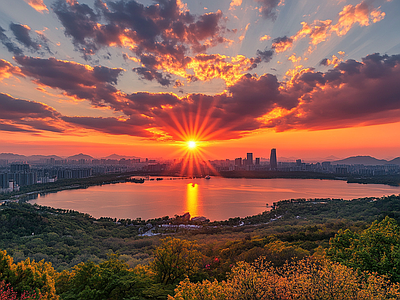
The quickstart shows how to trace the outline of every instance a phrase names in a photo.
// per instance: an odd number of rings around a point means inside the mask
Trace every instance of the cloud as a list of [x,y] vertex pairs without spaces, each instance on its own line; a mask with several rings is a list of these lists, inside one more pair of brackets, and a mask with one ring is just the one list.
[[64,132],[58,121],[60,114],[50,107],[44,104],[37,102],[13,98],[12,96],[0,92],[0,130],[11,131],[32,132],[37,131],[41,131]]
[[275,10],[281,2],[280,0],[255,0],[260,3],[260,7],[259,9],[263,16],[268,19],[275,20],[277,17]]
[[325,58],[321,60],[320,65],[327,66],[332,65],[336,67],[339,63],[343,61],[342,55],[343,56],[344,54],[343,52],[343,54],[339,54],[339,57],[335,56],[337,55],[332,55],[331,59]]
[[232,42],[223,36],[226,30],[222,23],[224,19],[221,11],[207,13],[200,15],[192,15],[179,0],[159,0],[154,4],[146,6],[133,0],[125,1],[110,1],[106,4],[99,0],[95,4],[95,9],[77,2],[67,3],[63,1],[56,2],[53,6],[53,10],[65,28],[65,35],[71,37],[76,48],[83,53],[85,59],[90,59],[91,56],[108,47],[121,47],[128,48],[131,53],[128,57],[134,58],[141,65],[133,70],[140,75],[142,79],[155,80],[162,85],[169,85],[176,80],[169,76],[173,75],[194,80],[193,76],[187,73],[188,64],[196,61],[196,54],[205,52],[210,48],[220,44]]
[[268,35],[263,35],[265,36],[260,37],[260,41],[265,41],[270,39],[272,38]]
[[[285,82],[279,82],[276,76],[269,74],[259,76],[247,74],[243,75],[244,68],[255,62],[243,57],[230,58],[219,55],[200,54],[195,56],[187,66],[193,63],[193,70],[199,70],[195,77],[204,76],[208,78],[230,76],[232,80],[226,91],[216,95],[192,94],[180,97],[172,93],[156,93],[140,92],[127,94],[119,90],[114,86],[123,70],[97,66],[93,67],[86,65],[54,59],[43,59],[24,56],[15,57],[20,69],[5,61],[0,61],[0,74],[20,73],[31,78],[38,84],[60,89],[67,95],[82,100],[86,100],[97,106],[105,106],[125,116],[117,118],[63,116],[44,104],[17,99],[1,93],[0,118],[2,126],[12,126],[26,130],[51,131],[63,131],[68,126],[78,129],[88,129],[110,134],[124,134],[151,139],[170,139],[181,140],[191,136],[204,140],[238,138],[255,130],[267,127],[281,131],[293,129],[308,129],[315,130],[392,122],[399,121],[400,103],[400,55],[386,55],[374,54],[366,56],[362,61],[348,60],[344,62],[335,56],[320,63],[335,66],[326,72],[319,72],[311,68],[295,70],[291,79]],[[147,65],[156,66],[159,62],[148,57]],[[147,70],[142,70],[145,76]],[[150,73],[149,76],[158,76]]]
[[159,55],[170,55],[179,61],[189,49],[198,52],[204,51],[210,47],[225,41],[221,34],[223,29],[219,24],[222,17],[222,12],[209,13],[198,16],[191,15],[187,10],[181,10],[180,2],[173,0],[159,0],[156,4],[145,6],[133,0],[115,2],[111,1],[106,4],[99,0],[96,4],[97,13],[86,4],[73,3],[69,4],[63,1],[56,2],[53,9],[59,19],[65,28],[66,35],[72,37],[75,46],[86,54],[95,54],[100,48],[112,46],[129,47],[138,56],[144,53]]
[[273,39],[272,48],[278,53],[280,53],[286,51],[286,50],[291,48],[293,44],[293,38],[285,36],[281,37],[280,37]]
[[171,76],[167,74],[168,75],[163,76],[163,74],[152,69],[141,67],[137,67],[139,68],[134,68],[133,71],[140,75],[142,78],[151,81],[155,79],[157,82],[163,86],[167,86],[171,85],[172,81],[170,79]]
[[[190,94],[181,98],[171,94],[166,97],[157,94],[145,93],[129,95],[131,101],[129,107],[140,113],[146,114],[152,121],[155,128],[176,140],[185,140],[191,138],[202,140],[237,138],[247,133],[260,128],[263,124],[257,119],[278,106],[290,109],[296,106],[298,100],[281,95],[279,89],[280,84],[274,75],[267,74],[258,78],[250,75],[243,76],[239,81],[229,88],[228,92],[213,96],[201,94]],[[140,105],[147,102],[146,107]]]
[[[52,54],[48,44],[48,40],[43,33],[44,32],[36,32],[37,36],[37,41],[35,41],[31,38],[30,33],[31,35],[31,28],[28,26],[19,24],[11,23],[9,27],[18,41],[26,47],[33,51],[39,52],[40,50],[45,49],[48,53]],[[21,54],[18,55],[22,55],[22,52]]]
[[24,76],[19,68],[14,66],[6,60],[0,59],[0,81],[5,78],[8,78],[12,76],[12,75],[16,75],[21,77],[25,77]]
[[44,11],[48,12],[48,8],[46,6],[43,2],[43,0],[23,0],[27,3],[37,11],[41,13],[45,12]]
[[400,55],[380,55],[376,53],[363,58],[361,63],[351,59],[338,64],[335,68],[323,73],[309,69],[293,78],[290,86],[286,92],[298,96],[300,101],[297,107],[283,116],[267,121],[266,125],[281,131],[291,129],[327,129],[372,124],[380,124],[399,121],[400,103],[400,87],[398,83],[400,79]]
[[14,98],[9,95],[0,92],[0,118],[4,120],[4,119],[13,120],[17,120],[25,118],[53,118],[57,116],[56,111],[50,107],[44,104],[32,101],[23,100]]
[[96,131],[110,134],[115,135],[127,135],[140,137],[153,138],[155,135],[146,130],[150,126],[149,121],[142,117],[138,116],[135,119],[133,115],[129,120],[123,120],[111,117],[106,118],[100,117],[73,117],[63,116],[62,119],[64,121],[76,125],[81,128],[91,129]]
[[23,51],[8,38],[6,34],[4,34],[5,30],[0,26],[0,40],[2,43],[7,49],[10,52],[17,56],[22,55],[23,55]]
[[230,6],[229,10],[235,9],[236,6],[241,6],[242,4],[242,0],[232,0],[230,4]]
[[124,70],[119,68],[109,68],[102,66],[97,66],[93,67],[73,62],[58,60],[54,58],[44,59],[25,56],[15,57],[16,62],[21,65],[21,72],[25,75],[34,78],[35,82],[40,85],[45,85],[50,87],[64,90],[67,95],[82,100],[89,100],[94,106],[104,106],[104,103],[118,103],[118,91],[113,85],[117,83],[117,79]]
[[261,59],[261,61],[268,63],[271,60],[274,53],[274,50],[267,50],[267,49],[263,51],[257,50],[257,57]]
[[35,50],[39,50],[40,49],[40,45],[32,40],[29,34],[31,30],[27,25],[23,25],[19,24],[11,23],[9,27],[18,41],[28,48],[31,48]]
[[[354,6],[350,4],[344,7],[338,15],[338,21],[334,24],[332,20],[314,20],[313,23],[301,22],[302,28],[294,35],[290,37],[285,36],[274,39],[272,46],[277,53],[283,52],[289,49],[293,46],[293,43],[306,37],[310,38],[309,44],[315,46],[329,39],[334,32],[339,36],[343,36],[349,32],[351,28],[357,24],[360,26],[367,26],[380,21],[385,17],[385,13],[380,11],[379,8],[374,8],[371,1],[364,0],[364,1]],[[312,51],[311,47],[308,51]]]
[[361,26],[368,26],[372,23],[375,23],[380,21],[385,17],[385,13],[377,9],[373,8],[369,1],[364,0],[364,1],[356,5],[357,6],[349,5],[345,6],[343,10],[339,14],[340,17],[338,23],[332,27],[332,31],[336,32],[338,36],[342,36],[346,34],[350,30],[353,25],[357,23]]

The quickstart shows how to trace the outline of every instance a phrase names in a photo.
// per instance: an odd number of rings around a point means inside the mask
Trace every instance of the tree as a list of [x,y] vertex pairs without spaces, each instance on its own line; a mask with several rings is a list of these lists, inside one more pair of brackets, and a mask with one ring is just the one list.
[[0,280],[4,280],[8,284],[19,294],[22,294],[27,291],[35,291],[36,295],[43,300],[52,299],[59,299],[56,294],[54,277],[56,272],[50,263],[44,262],[44,260],[39,262],[31,261],[29,258],[16,264],[13,263],[13,259],[8,255],[6,251],[0,251]]
[[394,300],[400,298],[400,284],[390,282],[386,278],[372,274],[365,276],[346,266],[325,259],[317,260],[309,258],[286,264],[281,267],[274,267],[268,262],[259,260],[252,264],[240,262],[233,268],[227,281],[220,282],[204,280],[203,282],[193,283],[187,279],[181,282],[175,290],[175,296],[167,299],[172,300],[223,300],[227,299],[244,300],[322,300]]
[[363,271],[376,272],[382,275],[388,275],[394,282],[400,282],[400,228],[395,220],[387,217],[380,222],[375,221],[370,227],[359,234],[353,232],[349,230],[341,231],[330,240],[330,246],[327,251],[327,256],[334,261],[339,262],[347,266]]
[[128,265],[119,259],[117,255],[110,255],[107,260],[99,264],[89,261],[85,263],[81,263],[75,266],[72,272],[64,271],[60,273],[57,279],[57,288],[63,299],[98,300],[103,300],[108,299],[112,300],[127,299],[145,299],[143,291],[150,287],[151,281],[150,277],[139,270],[137,271],[130,269]]
[[32,300],[37,299],[36,294],[35,292],[31,293],[26,292],[22,292],[21,295],[17,295],[19,294],[9,285],[11,284],[5,284],[5,282],[1,280],[0,285],[0,300]]
[[201,256],[200,252],[197,249],[197,245],[193,242],[172,238],[166,238],[161,241],[161,245],[154,251],[154,260],[151,265],[151,267],[155,274],[157,282],[165,284],[175,284],[184,279],[186,276],[190,278],[194,276],[199,272],[199,268]]

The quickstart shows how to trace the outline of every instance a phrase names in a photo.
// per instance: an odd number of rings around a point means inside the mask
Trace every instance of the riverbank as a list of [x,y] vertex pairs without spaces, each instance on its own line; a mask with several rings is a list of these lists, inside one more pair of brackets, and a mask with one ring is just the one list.
[[[126,173],[111,174],[88,177],[88,178],[60,180],[56,182],[32,185],[21,187],[19,192],[0,194],[0,201],[8,200],[13,201],[24,200],[25,197],[28,201],[32,195],[44,193],[52,193],[65,190],[76,189],[85,189],[91,186],[95,186],[120,183],[131,181],[132,176],[140,177],[155,176],[167,176],[173,178],[180,178],[176,174],[147,172],[130,172]],[[400,186],[400,175],[389,175],[369,177],[363,177],[345,176],[341,174],[335,174],[311,172],[305,172],[301,171],[295,172],[271,171],[222,171],[217,175],[226,178],[238,178],[261,179],[308,179],[341,180],[348,183],[371,184],[383,184],[391,186]],[[138,183],[144,183],[141,181],[134,181]],[[182,177],[185,178],[192,178],[190,177]]]

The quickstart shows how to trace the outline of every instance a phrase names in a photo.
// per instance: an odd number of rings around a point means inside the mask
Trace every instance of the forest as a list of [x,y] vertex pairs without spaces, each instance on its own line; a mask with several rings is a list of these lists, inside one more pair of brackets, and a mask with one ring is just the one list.
[[[274,203],[272,208],[259,215],[201,224],[194,229],[178,228],[174,230],[165,230],[162,224],[191,223],[176,216],[149,220],[137,220],[102,218],[97,219],[79,212],[14,202],[7,202],[0,206],[0,299],[214,299],[400,299],[400,196],[394,195],[380,198],[365,198],[348,201],[337,199],[292,199]],[[140,234],[150,227],[159,235],[147,237]]]

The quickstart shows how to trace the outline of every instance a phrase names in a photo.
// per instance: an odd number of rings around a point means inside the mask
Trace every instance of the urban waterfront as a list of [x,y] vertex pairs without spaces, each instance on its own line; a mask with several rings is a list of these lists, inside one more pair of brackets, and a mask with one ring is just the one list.
[[188,212],[193,216],[204,216],[211,220],[224,220],[236,217],[242,217],[259,214],[268,209],[273,203],[280,200],[302,198],[341,198],[347,200],[364,197],[380,197],[385,195],[400,194],[400,187],[376,184],[349,184],[344,181],[338,180],[292,179],[233,179],[217,177],[213,177],[209,180],[203,179],[172,179],[166,176],[163,180],[146,180],[143,184],[135,183],[123,183],[99,186],[93,186],[86,189],[70,190],[43,195],[29,202],[57,208],[70,209],[90,214],[95,217],[110,217],[120,219],[127,218],[134,219],[138,218],[149,219],[167,216],[171,217]]

